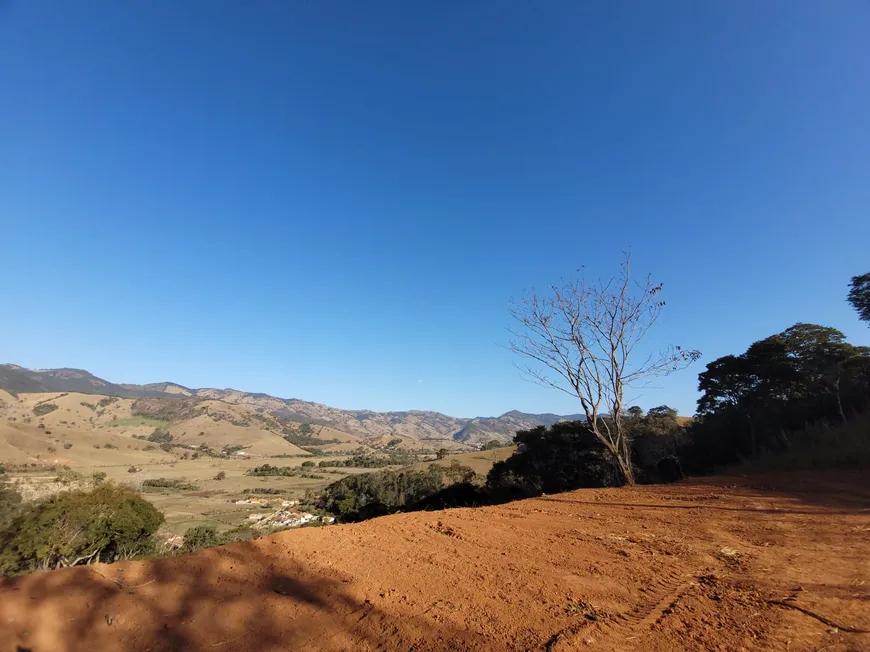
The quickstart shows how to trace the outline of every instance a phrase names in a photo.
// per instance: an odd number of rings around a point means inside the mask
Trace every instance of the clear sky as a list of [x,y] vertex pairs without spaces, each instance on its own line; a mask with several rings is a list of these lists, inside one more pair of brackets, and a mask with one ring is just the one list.
[[558,1],[346,1],[0,0],[0,360],[33,367],[79,366],[116,382],[174,381],[191,386],[231,387],[323,402],[340,408],[433,409],[460,416],[493,415],[509,410],[577,412],[578,402],[520,379],[505,349],[509,300],[531,286],[546,286],[579,266],[604,276],[616,270],[622,249],[632,247],[635,266],[664,282],[668,307],[650,344],[672,342],[703,351],[703,360],[636,399],[644,408],[667,402],[689,415],[695,407],[697,376],[705,363],[800,321],[836,326],[858,344],[870,344],[870,333],[844,301],[850,276],[870,271],[870,4],[864,0]]

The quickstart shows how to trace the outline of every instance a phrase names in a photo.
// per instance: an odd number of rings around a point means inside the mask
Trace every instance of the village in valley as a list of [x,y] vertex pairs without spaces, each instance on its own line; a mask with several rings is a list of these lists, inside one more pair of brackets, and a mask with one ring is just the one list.
[[335,518],[330,516],[320,516],[307,512],[294,509],[300,505],[298,500],[286,500],[282,498],[261,498],[255,497],[240,499],[233,502],[237,505],[250,505],[262,508],[278,508],[270,513],[252,513],[247,516],[247,521],[252,523],[253,528],[261,530],[268,530],[276,528],[292,528],[312,524],[329,525],[335,523]]

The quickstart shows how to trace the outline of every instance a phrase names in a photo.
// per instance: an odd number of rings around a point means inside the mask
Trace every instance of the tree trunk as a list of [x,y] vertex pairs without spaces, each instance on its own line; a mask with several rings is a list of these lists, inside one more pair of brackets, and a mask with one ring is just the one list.
[[611,454],[625,484],[628,485],[634,485],[635,481],[632,468],[629,460],[628,463],[617,447],[608,446]]
[[840,389],[840,377],[838,373],[835,385],[835,390],[839,414],[843,423],[848,422],[845,414],[842,403]]

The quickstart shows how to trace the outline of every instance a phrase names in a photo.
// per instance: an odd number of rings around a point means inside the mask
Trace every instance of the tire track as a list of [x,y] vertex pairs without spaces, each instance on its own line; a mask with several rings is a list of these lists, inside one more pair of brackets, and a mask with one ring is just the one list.
[[[610,615],[594,623],[585,620],[556,634],[545,644],[544,649],[555,651],[573,649],[583,640],[588,645],[590,639],[597,648],[611,650],[630,650],[635,648],[633,641],[640,643],[638,639],[664,618],[685,592],[695,585],[698,574],[687,572],[683,569],[668,569],[656,578],[651,585],[646,588],[643,599],[632,609],[625,613]],[[597,624],[594,631],[587,626]]]

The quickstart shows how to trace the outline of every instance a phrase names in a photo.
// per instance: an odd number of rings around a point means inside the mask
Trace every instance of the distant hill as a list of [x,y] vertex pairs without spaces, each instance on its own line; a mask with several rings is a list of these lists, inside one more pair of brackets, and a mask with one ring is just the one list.
[[479,442],[491,439],[510,440],[517,431],[530,429],[541,425],[548,426],[563,421],[578,420],[586,417],[577,414],[564,416],[546,413],[542,414],[530,414],[517,411],[510,411],[498,417],[479,417],[472,419],[453,437],[457,440],[467,442]]
[[169,381],[142,385],[111,383],[84,370],[67,368],[34,370],[11,364],[1,364],[0,369],[0,388],[14,395],[32,393],[64,392],[135,398],[184,398],[202,401],[215,400],[245,408],[259,414],[267,414],[290,421],[319,425],[366,439],[391,438],[397,437],[422,441],[431,440],[453,440],[458,443],[477,446],[491,440],[510,441],[517,430],[582,418],[578,415],[533,414],[511,411],[497,417],[458,418],[432,411],[377,412],[366,410],[342,410],[321,404],[295,399],[284,399],[261,393],[251,393],[233,389],[190,388]]

